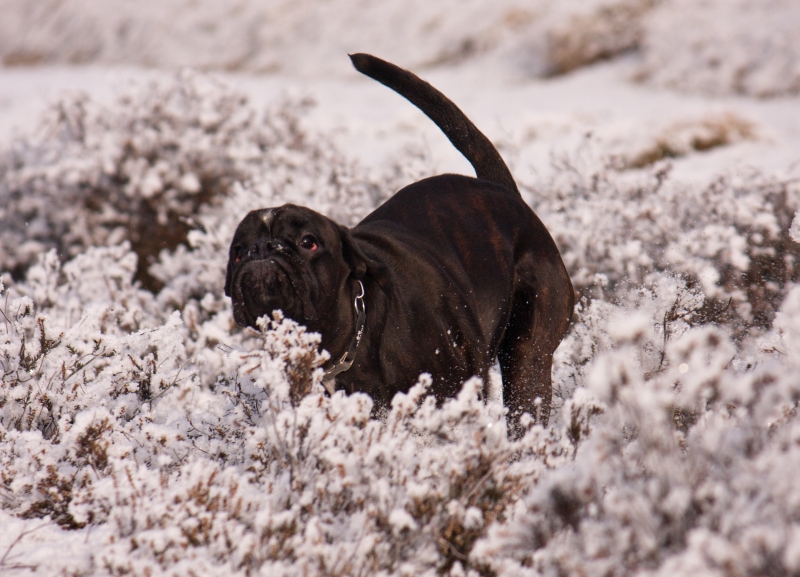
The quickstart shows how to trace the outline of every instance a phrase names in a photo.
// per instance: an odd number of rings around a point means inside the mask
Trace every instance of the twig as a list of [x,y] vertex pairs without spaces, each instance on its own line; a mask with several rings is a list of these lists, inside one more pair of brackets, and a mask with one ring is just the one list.
[[26,530],[20,533],[8,548],[2,558],[0,558],[0,567],[3,567],[19,569],[25,568],[35,570],[36,566],[21,565],[19,564],[7,567],[6,562],[11,552],[15,546],[19,544],[24,537],[48,525],[50,523],[45,523],[34,528]]

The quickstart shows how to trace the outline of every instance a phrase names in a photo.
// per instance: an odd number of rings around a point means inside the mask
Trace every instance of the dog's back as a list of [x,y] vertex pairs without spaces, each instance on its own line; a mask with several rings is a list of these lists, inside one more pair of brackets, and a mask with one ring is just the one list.
[[[439,317],[462,317],[466,309],[474,314],[472,341],[483,344],[492,356],[488,363],[493,361],[508,319],[509,293],[513,292],[515,240],[536,231],[547,233],[543,226],[536,227],[535,216],[518,195],[499,185],[461,175],[445,174],[423,179],[400,190],[361,222],[352,231],[354,238],[363,239],[392,236],[391,255],[383,248],[373,246],[364,250],[380,261],[405,262],[408,272],[426,265],[443,281],[436,290],[419,282],[409,282],[399,290],[408,300],[431,301],[430,291],[438,301],[444,292],[458,299],[445,301],[452,303],[451,310],[438,312]],[[395,285],[404,285],[402,279],[395,279]],[[498,306],[498,299],[505,302]]]

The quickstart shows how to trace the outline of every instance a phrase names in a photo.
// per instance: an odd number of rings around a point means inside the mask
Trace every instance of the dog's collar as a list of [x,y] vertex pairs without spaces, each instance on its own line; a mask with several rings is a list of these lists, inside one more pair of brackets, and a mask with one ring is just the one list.
[[354,301],[354,307],[357,315],[356,324],[356,333],[348,349],[343,355],[332,367],[325,371],[322,382],[328,392],[332,395],[335,391],[335,385],[334,380],[336,376],[350,369],[354,361],[358,347],[362,338],[366,319],[364,298],[365,294],[364,284],[358,280],[361,290],[361,294],[357,296]]

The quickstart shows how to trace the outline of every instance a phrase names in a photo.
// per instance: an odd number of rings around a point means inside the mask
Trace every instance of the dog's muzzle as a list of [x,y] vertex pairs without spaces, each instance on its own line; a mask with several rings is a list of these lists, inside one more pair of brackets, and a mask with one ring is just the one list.
[[296,318],[303,308],[301,300],[294,285],[298,283],[297,275],[285,256],[286,247],[274,238],[255,241],[248,249],[245,258],[238,266],[234,277],[232,295],[234,319],[239,325],[255,327],[257,319],[264,315],[271,315],[274,310],[281,309],[289,318]]
[[232,284],[232,296],[234,319],[238,325],[256,327],[256,320],[263,315],[271,315],[273,311],[279,309],[289,318],[302,323],[316,318],[316,309],[311,298],[313,280],[306,264],[285,245],[277,239],[268,238],[258,240],[249,246],[243,260],[237,265]]

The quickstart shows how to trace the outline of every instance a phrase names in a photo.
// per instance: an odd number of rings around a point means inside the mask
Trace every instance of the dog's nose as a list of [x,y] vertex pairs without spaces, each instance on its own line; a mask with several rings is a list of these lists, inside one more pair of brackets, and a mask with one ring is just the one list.
[[249,255],[253,257],[265,257],[271,254],[279,251],[283,248],[283,244],[279,241],[275,239],[262,239],[253,243],[248,250]]

